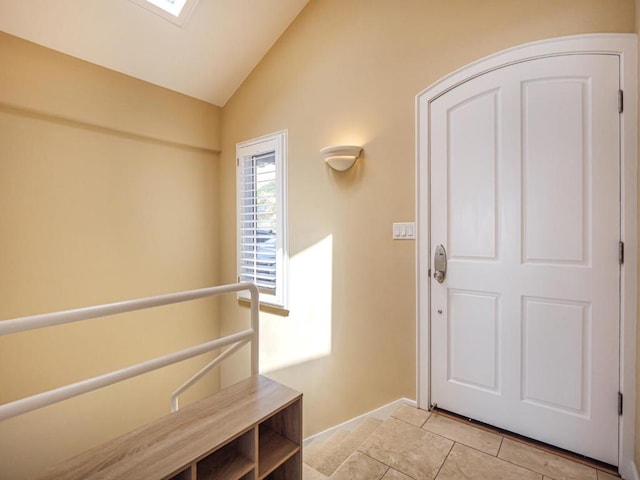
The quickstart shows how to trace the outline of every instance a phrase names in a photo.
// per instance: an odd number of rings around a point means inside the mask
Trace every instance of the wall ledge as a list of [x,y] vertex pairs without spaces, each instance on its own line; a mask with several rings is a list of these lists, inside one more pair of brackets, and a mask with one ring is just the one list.
[[119,129],[106,125],[101,125],[97,123],[93,123],[83,120],[24,107],[0,101],[0,112],[2,112],[29,118],[60,124],[108,134],[125,138],[184,149],[208,153],[218,154],[221,150],[169,140],[163,138],[150,135],[140,134],[133,132]]

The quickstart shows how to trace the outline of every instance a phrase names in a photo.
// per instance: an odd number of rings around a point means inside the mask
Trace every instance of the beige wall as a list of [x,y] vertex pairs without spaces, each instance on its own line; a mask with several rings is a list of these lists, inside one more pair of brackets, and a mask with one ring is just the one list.
[[[220,109],[212,106],[0,33],[0,315],[3,319],[218,284],[218,244],[217,151],[220,146]],[[0,337],[0,404],[217,337],[217,304],[210,300],[181,306]],[[0,423],[0,478],[33,479],[43,468],[169,411],[169,393],[203,363],[203,358],[175,366]],[[219,387],[214,375],[185,400],[193,399]]]
[[[289,130],[289,190],[291,277],[290,313],[263,313],[261,359],[265,373],[305,393],[305,436],[404,396],[415,399],[415,242],[391,240],[391,222],[414,220],[414,96],[449,71],[498,50],[537,39],[580,33],[634,31],[634,0],[542,0],[527,3],[511,0],[312,0],[222,111],[209,105],[51,51],[0,33],[0,278],[0,319],[235,281],[235,143],[284,128]],[[0,338],[0,403],[166,352],[217,335],[217,303],[202,303]],[[163,371],[0,423],[0,471],[9,478],[30,478],[47,465],[166,412],[169,392],[201,361]],[[366,153],[353,170],[335,175],[320,161],[319,148],[340,143],[363,144]],[[248,318],[247,309],[229,297],[220,304],[223,332],[241,328]],[[245,361],[224,368],[224,384],[249,372]],[[214,377],[190,399],[216,388]]]
[[[312,0],[224,108],[220,176],[221,204],[234,205],[234,145],[240,141],[283,129],[289,130],[289,193],[291,276],[291,303],[289,316],[266,314],[262,317],[261,356],[263,369],[274,378],[304,392],[305,435],[309,435],[401,397],[416,398],[414,241],[391,241],[391,222],[412,221],[415,214],[414,95],[454,69],[499,50],[538,39],[582,33],[634,31],[634,0],[544,0],[529,2],[506,0],[475,1],[471,0]],[[354,169],[343,174],[331,173],[321,160],[319,151],[323,146],[352,142],[364,146],[364,156]],[[235,274],[235,216],[232,208],[220,212],[222,282],[233,281]],[[245,308],[228,299],[221,309],[224,331],[236,329],[235,317],[246,316]],[[230,382],[248,367],[237,364],[224,368],[223,382]]]
[[[636,364],[636,400],[635,437],[635,460],[636,466],[640,466],[640,378],[639,374],[640,370],[640,327],[637,330],[637,341]],[[640,0],[635,0],[635,32],[638,33],[640,29]],[[638,62],[638,77],[640,80],[640,62]],[[638,139],[640,142],[640,124],[639,129]],[[640,82],[639,84],[639,99],[640,97]],[[640,50],[640,40],[639,42],[639,52]],[[639,294],[640,292],[640,284],[639,286]],[[639,192],[640,190],[640,183],[639,185]]]

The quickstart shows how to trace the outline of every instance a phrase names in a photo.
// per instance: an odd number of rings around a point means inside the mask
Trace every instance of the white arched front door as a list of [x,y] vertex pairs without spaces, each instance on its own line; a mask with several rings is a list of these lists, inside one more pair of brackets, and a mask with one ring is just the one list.
[[622,268],[619,245],[623,242],[622,123],[619,101],[622,79],[621,57],[618,53],[562,52],[516,59],[464,77],[418,104],[425,131],[420,130],[420,152],[426,167],[419,188],[428,190],[428,209],[420,219],[420,251],[430,267],[419,282],[422,296],[426,292],[429,306],[420,304],[420,316],[426,318],[430,333],[427,344],[420,344],[430,355],[428,370],[429,404],[618,466],[620,367]]

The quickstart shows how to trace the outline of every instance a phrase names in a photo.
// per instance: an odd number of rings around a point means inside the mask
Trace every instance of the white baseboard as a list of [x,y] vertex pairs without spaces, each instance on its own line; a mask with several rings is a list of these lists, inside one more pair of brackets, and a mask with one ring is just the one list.
[[388,419],[396,409],[402,405],[408,405],[413,407],[417,407],[417,402],[406,398],[402,398],[397,400],[366,413],[335,426],[323,431],[310,436],[303,440],[303,445],[306,445],[312,441],[317,440],[323,441],[336,431],[340,429],[353,431],[365,418],[376,418],[382,420]]
[[632,479],[630,480],[640,480],[640,476],[635,462],[636,461],[631,462],[632,475]]

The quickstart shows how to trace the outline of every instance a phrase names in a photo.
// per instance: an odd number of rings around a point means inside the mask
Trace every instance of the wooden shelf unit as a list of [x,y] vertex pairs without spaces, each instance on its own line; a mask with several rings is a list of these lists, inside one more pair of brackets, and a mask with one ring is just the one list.
[[69,460],[49,471],[41,480],[93,480],[119,478],[154,480],[302,480],[302,397],[300,393],[262,376],[253,376],[246,380],[106,443]]

